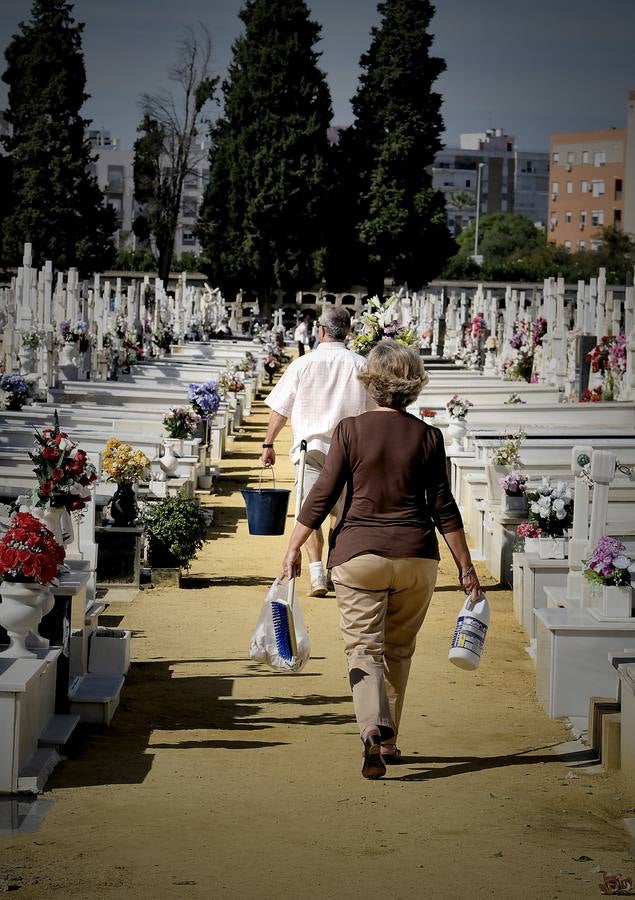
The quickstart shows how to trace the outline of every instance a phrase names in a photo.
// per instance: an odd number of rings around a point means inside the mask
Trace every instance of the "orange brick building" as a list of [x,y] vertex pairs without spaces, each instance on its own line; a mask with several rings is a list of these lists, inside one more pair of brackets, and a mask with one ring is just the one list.
[[596,249],[598,245],[598,233],[603,226],[617,226],[623,229],[626,193],[625,184],[628,130],[611,129],[606,131],[553,134],[550,141],[550,157],[548,237],[551,242],[563,245],[574,252],[581,249]]
[[563,245],[571,250],[594,249],[598,246],[600,228],[610,226],[618,226],[635,239],[635,90],[630,90],[628,98],[626,128],[592,132],[559,133],[552,135],[550,142],[548,237],[551,242]]

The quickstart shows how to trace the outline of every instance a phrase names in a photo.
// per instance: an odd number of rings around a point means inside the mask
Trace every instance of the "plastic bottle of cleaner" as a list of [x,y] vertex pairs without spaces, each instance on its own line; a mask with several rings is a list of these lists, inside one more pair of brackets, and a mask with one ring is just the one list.
[[490,620],[490,612],[487,597],[482,592],[474,603],[468,598],[459,613],[449,652],[449,660],[460,668],[468,670],[476,669],[479,665]]

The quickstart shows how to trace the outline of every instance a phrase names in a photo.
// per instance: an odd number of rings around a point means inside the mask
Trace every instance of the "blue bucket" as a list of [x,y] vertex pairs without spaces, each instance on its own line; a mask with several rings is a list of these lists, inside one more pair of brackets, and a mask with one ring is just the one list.
[[[249,533],[253,535],[263,535],[278,536],[284,534],[290,494],[290,490],[275,488],[275,475],[273,488],[240,489],[246,504]],[[262,471],[260,477],[262,481]]]

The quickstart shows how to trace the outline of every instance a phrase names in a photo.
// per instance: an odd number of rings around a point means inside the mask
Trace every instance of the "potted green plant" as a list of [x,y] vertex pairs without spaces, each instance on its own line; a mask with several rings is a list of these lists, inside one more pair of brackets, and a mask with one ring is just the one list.
[[199,549],[203,546],[206,532],[206,523],[198,503],[193,499],[178,495],[165,497],[144,507],[141,517],[148,534],[149,554],[150,565],[156,568],[189,568]]

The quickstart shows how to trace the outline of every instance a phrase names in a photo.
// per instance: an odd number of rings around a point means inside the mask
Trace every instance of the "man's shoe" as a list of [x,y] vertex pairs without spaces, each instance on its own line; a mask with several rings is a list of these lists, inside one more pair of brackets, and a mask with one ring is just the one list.
[[323,575],[320,575],[311,580],[311,586],[308,595],[312,597],[324,597],[327,593],[327,588],[326,581]]

